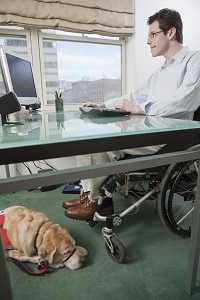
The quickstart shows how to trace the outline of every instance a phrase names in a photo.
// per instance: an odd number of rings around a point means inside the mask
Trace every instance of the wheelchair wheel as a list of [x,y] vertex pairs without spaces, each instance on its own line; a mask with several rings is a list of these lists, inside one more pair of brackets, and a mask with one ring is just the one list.
[[183,237],[189,237],[191,234],[191,226],[193,206],[194,201],[195,197],[195,193],[197,180],[197,161],[191,161],[184,163],[180,163],[170,166],[168,170],[162,183],[161,192],[160,198],[158,202],[158,208],[160,217],[162,221],[172,232],[177,234]]
[[110,240],[112,244],[112,249],[113,247],[112,251],[107,243],[105,243],[105,245],[107,252],[109,255],[113,260],[114,261],[118,263],[122,263],[125,262],[126,256],[126,249],[124,245],[116,236],[112,236],[110,239]]
[[97,223],[96,221],[91,220],[87,220],[87,222],[90,227],[94,227]]

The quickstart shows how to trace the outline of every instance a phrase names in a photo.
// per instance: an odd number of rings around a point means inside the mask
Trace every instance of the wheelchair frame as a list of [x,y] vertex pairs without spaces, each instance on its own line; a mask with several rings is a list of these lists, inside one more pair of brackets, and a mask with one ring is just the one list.
[[[184,170],[185,166],[190,166],[194,165],[198,162],[192,160],[183,164],[182,162],[173,164],[159,168],[159,172],[155,167],[139,172],[133,172],[126,174],[127,180],[132,176],[137,177],[146,176],[148,173],[148,179],[150,182],[150,189],[142,196],[137,194],[137,196],[140,198],[132,204],[129,207],[118,213],[115,213],[109,216],[102,216],[96,211],[92,220],[88,220],[89,226],[94,226],[98,222],[105,222],[105,226],[102,228],[102,232],[103,238],[105,242],[105,246],[108,253],[115,262],[121,263],[125,262],[126,258],[126,249],[123,243],[120,239],[114,231],[113,233],[113,227],[117,227],[121,225],[122,219],[130,213],[137,210],[146,200],[151,198],[152,196],[156,196],[157,206],[159,216],[162,222],[169,230],[178,235],[182,237],[189,237],[191,234],[191,227],[189,224],[188,228],[184,229],[180,226],[181,221],[176,221],[172,213],[172,205],[169,206],[167,202],[167,193],[170,189],[171,186],[168,186],[171,181],[176,185],[176,179],[179,175]],[[186,216],[181,217],[184,221],[186,217],[190,216],[193,210],[193,206],[195,195],[195,188],[196,184],[197,176],[195,178],[195,182],[193,182],[194,188],[190,191],[188,191],[188,196],[192,202],[192,207],[189,212],[186,213]],[[196,145],[189,148],[188,147],[188,151],[196,150],[200,150],[200,145]],[[127,188],[125,194],[127,195],[133,192]],[[198,173],[198,169],[196,165],[195,172]],[[189,182],[189,183],[191,187],[191,183]],[[170,203],[174,200],[172,199]],[[173,177],[175,174],[175,178]]]

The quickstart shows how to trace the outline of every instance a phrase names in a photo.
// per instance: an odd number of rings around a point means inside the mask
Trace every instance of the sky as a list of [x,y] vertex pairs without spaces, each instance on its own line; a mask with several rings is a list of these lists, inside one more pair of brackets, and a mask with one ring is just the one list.
[[77,81],[83,79],[93,80],[101,78],[121,78],[121,47],[117,45],[110,45],[98,44],[74,42],[66,42],[56,41],[58,60],[59,80],[73,81]]

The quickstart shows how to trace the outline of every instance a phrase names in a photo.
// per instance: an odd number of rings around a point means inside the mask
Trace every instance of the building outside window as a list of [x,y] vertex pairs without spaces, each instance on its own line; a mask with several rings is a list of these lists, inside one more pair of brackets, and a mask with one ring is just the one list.
[[102,103],[107,99],[121,95],[121,45],[101,44],[84,42],[64,41],[52,41],[44,39],[43,42],[43,55],[47,103],[50,104],[54,102],[55,89],[62,88],[64,101],[65,104],[78,104],[84,101],[92,101]]

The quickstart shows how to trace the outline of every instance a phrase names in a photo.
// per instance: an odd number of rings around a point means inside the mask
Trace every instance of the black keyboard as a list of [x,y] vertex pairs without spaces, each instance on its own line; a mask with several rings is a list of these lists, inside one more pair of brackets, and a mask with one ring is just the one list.
[[130,114],[131,113],[121,109],[110,109],[103,107],[94,107],[84,106],[79,108],[82,113],[82,114],[95,117],[95,116],[106,117],[124,116],[126,116]]

